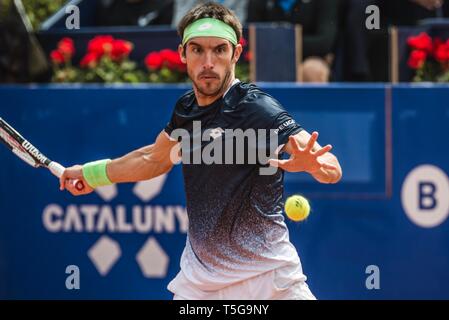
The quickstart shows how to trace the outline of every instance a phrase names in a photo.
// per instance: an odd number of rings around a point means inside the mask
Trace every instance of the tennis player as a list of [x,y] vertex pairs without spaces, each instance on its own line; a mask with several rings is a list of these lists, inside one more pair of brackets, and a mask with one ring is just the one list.
[[[172,151],[183,143],[173,134],[181,129],[194,136],[194,121],[201,123],[201,131],[210,130],[215,138],[229,129],[253,130],[260,129],[274,129],[277,134],[278,150],[285,151],[291,155],[288,159],[280,160],[276,157],[265,163],[248,164],[192,163],[182,162],[189,223],[186,245],[181,258],[181,270],[168,286],[175,299],[316,299],[308,287],[297,251],[289,240],[289,233],[283,217],[283,171],[308,173],[321,183],[337,183],[343,174],[336,157],[330,153],[331,145],[321,147],[317,141],[318,133],[309,134],[290,116],[276,100],[254,85],[240,82],[235,76],[235,66],[242,52],[242,47],[239,43],[242,33],[241,23],[231,11],[217,3],[207,3],[195,7],[185,15],[178,27],[182,42],[179,47],[179,53],[188,70],[188,74],[193,84],[193,90],[183,95],[176,104],[171,119],[153,143],[115,160],[106,159],[67,168],[60,180],[60,190],[68,189],[73,195],[87,194],[97,187],[114,183],[135,182],[150,179],[169,172],[174,165]],[[69,182],[74,179],[81,179],[86,185],[82,191],[76,190]],[[274,174],[261,174],[260,168],[265,165],[273,169]],[[186,150],[182,146],[181,155],[189,154],[193,148]],[[207,147],[209,142],[203,142],[202,148]]]

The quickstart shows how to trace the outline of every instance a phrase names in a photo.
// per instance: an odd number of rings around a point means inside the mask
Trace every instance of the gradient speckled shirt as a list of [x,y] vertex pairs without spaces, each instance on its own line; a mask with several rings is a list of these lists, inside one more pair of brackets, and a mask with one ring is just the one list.
[[[301,264],[296,250],[289,240],[289,234],[283,217],[283,170],[278,170],[272,175],[261,175],[259,170],[263,163],[225,164],[186,163],[182,161],[189,225],[186,245],[181,258],[181,270],[192,283],[203,291],[218,290],[232,284],[288,264]],[[165,130],[170,136],[175,129],[186,129],[190,134],[193,142],[193,121],[201,121],[201,132],[211,129],[222,138],[226,138],[225,129],[278,129],[278,147],[286,144],[289,136],[299,132],[303,129],[297,124],[275,99],[254,85],[236,81],[224,96],[208,106],[199,107],[193,91],[189,91],[178,100],[171,119]],[[264,145],[257,142],[256,146],[248,146],[248,150]],[[211,142],[204,141],[200,144],[203,149]],[[192,146],[190,151],[183,148],[182,153],[194,151]]]

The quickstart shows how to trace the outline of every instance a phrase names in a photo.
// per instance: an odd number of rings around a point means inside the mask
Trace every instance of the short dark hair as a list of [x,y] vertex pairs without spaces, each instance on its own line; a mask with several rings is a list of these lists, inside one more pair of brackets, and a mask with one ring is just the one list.
[[233,11],[222,5],[214,2],[206,2],[198,5],[191,9],[181,20],[178,25],[177,31],[180,37],[183,38],[184,30],[192,23],[200,19],[207,18],[212,18],[220,20],[225,23],[232,27],[235,32],[237,37],[237,41],[239,42],[242,36],[242,27],[241,23]]

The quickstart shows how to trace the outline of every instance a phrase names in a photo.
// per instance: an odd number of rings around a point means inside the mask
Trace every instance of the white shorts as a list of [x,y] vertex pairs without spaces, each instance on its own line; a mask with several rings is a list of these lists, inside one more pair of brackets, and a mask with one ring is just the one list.
[[195,287],[186,277],[181,270],[175,278],[169,283],[168,288],[174,295],[173,300],[317,300],[311,292],[301,272],[300,276],[297,276],[298,266],[287,266],[281,268],[275,269],[246,280],[231,285],[217,291],[203,291]]

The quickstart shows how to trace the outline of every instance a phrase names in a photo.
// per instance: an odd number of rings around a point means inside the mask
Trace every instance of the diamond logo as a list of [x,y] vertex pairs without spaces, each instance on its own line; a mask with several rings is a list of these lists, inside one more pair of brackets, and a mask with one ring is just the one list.
[[107,236],[103,236],[88,250],[88,255],[91,260],[98,271],[102,276],[106,276],[110,270],[115,264],[121,255],[121,249],[119,244],[115,241]]
[[118,192],[117,190],[117,186],[114,184],[112,185],[110,185],[96,188],[95,191],[104,201],[110,201],[117,196]]
[[[169,258],[165,252],[154,237],[150,237],[136,255],[136,259],[144,276],[148,278],[162,278],[166,276],[168,266],[169,262]],[[88,251],[89,258],[102,276],[106,276],[121,256],[121,248],[119,243],[107,236],[102,236]],[[142,202],[148,202],[158,195],[161,191],[164,185],[167,175],[165,174],[149,180],[136,183],[133,188],[133,192]],[[94,190],[104,201],[108,202],[118,196],[118,188],[116,184],[97,188]]]
[[160,246],[158,242],[151,236],[142,247],[137,254],[136,259],[139,265],[144,276],[148,278],[162,278],[166,276],[169,260],[169,258],[165,252]]
[[215,139],[221,136],[224,131],[223,129],[219,127],[219,128],[212,129],[210,133],[210,136],[214,139]]
[[136,183],[133,189],[134,194],[141,200],[145,202],[147,202],[151,200],[160,193],[165,182],[166,178],[166,174],[154,178],[146,181],[143,181]]

